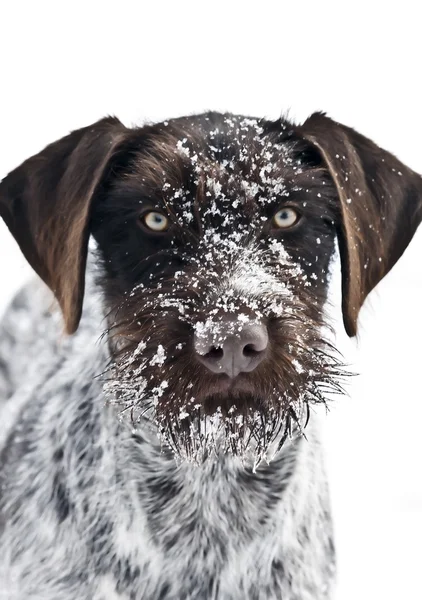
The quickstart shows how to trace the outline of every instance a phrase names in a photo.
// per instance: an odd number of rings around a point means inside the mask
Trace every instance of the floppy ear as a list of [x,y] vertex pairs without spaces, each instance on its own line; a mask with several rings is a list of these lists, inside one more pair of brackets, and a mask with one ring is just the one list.
[[397,262],[411,240],[422,219],[422,177],[400,162],[397,158],[351,128],[340,124],[320,113],[314,113],[299,129],[300,134],[317,148],[337,188],[341,211],[341,222],[338,227],[338,236],[342,270],[342,303],[344,326],[349,337],[356,335],[358,313],[367,295]]
[[108,117],[90,126],[73,132],[55,143],[51,144],[10,173],[0,184],[0,213],[29,263],[53,291],[61,307],[64,316],[67,333],[73,333],[77,328],[81,317],[89,233],[90,209],[95,192],[108,170],[108,166],[117,146],[125,137],[127,130],[117,118]]

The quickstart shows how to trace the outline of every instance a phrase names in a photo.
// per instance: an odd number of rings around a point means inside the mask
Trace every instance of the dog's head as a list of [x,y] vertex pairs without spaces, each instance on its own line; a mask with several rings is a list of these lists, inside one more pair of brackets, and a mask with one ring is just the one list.
[[324,391],[337,388],[338,363],[323,335],[328,269],[337,236],[341,255],[344,323],[348,335],[355,335],[359,311],[367,295],[402,255],[422,218],[422,178],[362,135],[320,114],[314,114],[300,127],[283,120],[273,122],[226,114],[210,113],[128,130],[114,117],[77,131],[51,145],[9,174],[0,185],[0,212],[31,265],[56,294],[69,334],[77,330],[82,308],[88,241],[91,234],[97,241],[113,360],[113,379],[108,385],[109,393],[139,421],[153,420],[164,438],[180,455],[202,461],[212,447],[242,455],[251,447],[258,461],[283,440],[292,420],[300,423],[310,402],[324,401]]

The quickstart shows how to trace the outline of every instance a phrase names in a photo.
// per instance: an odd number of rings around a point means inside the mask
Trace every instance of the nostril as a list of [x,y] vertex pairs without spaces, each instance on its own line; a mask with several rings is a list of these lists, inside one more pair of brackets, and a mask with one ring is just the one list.
[[218,360],[222,358],[224,354],[223,349],[220,347],[212,347],[204,356],[205,359],[216,360]]
[[201,335],[194,334],[194,348],[197,360],[213,373],[225,374],[232,378],[236,377],[241,373],[247,373],[252,371],[267,357],[268,335],[267,327],[260,323],[249,323],[243,326],[239,332],[234,325],[238,326],[237,320],[230,328],[231,321],[227,325],[223,322],[217,340],[214,331],[206,332]]
[[262,352],[262,350],[257,349],[255,345],[253,344],[248,344],[244,346],[243,351],[243,355],[247,357],[253,357]]

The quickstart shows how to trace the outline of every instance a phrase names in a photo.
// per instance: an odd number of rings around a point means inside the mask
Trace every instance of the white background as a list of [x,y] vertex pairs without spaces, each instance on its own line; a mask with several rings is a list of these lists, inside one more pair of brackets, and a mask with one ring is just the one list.
[[[326,110],[331,117],[353,126],[395,154],[411,167],[422,173],[421,34],[417,3],[365,2],[362,6],[355,2],[154,2],[6,2],[1,17],[0,56],[0,177],[48,143],[107,114],[115,114],[127,125],[210,109],[218,109],[274,118],[287,109],[299,121],[315,110]],[[330,472],[339,556],[338,600],[421,599],[422,482],[420,462],[422,443],[419,433],[422,410],[421,374],[422,228],[397,266],[375,290],[361,313],[359,344],[349,341],[338,324],[338,343],[359,375],[350,386],[350,397],[340,399],[325,420],[327,457]],[[0,228],[0,310],[30,272],[3,224]],[[334,288],[334,315],[339,318],[339,271]]]

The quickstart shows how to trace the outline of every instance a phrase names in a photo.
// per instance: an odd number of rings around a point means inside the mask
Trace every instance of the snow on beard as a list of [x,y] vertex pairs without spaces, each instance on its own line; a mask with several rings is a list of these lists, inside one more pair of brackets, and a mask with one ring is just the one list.
[[[275,151],[300,172],[300,163],[295,164],[288,148],[260,140],[258,123],[245,119],[238,125],[259,140],[260,154],[250,155],[249,144],[237,148],[237,160],[244,163],[240,174],[235,160],[214,161],[200,156],[189,146],[187,138],[178,141],[174,150],[191,164],[200,196],[182,188],[175,189],[165,180],[162,185],[166,208],[171,219],[187,234],[182,248],[173,248],[182,267],[135,287],[122,304],[122,311],[135,316],[125,340],[109,370],[105,390],[109,401],[118,405],[121,415],[130,417],[135,428],[157,430],[162,445],[172,448],[176,458],[198,464],[215,455],[232,454],[256,468],[262,460],[271,461],[293,430],[302,431],[309,417],[309,404],[325,402],[327,392],[339,392],[340,364],[329,344],[325,341],[322,308],[313,296],[311,283],[299,265],[292,260],[280,241],[268,237],[263,244],[259,237],[267,219],[262,213],[262,206],[288,194],[283,181],[273,170],[272,155]],[[230,389],[220,383],[223,376],[210,373],[195,358],[192,339],[211,338],[214,346],[221,346],[227,336],[237,335],[247,322],[266,323],[269,335],[269,353],[254,371],[240,375],[241,385],[234,384]]]

